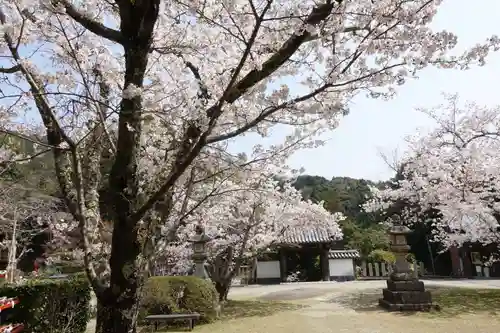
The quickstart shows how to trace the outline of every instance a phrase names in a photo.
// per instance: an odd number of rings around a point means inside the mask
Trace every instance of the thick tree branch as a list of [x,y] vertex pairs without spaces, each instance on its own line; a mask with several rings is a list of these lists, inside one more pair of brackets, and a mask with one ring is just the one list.
[[231,132],[217,136],[207,138],[207,144],[213,143],[229,139],[239,135],[254,127],[263,120],[267,117],[280,110],[284,109],[289,106],[305,101],[311,98],[333,86],[330,84],[326,84],[321,87],[313,91],[308,94],[298,97],[290,101],[288,101],[272,107],[269,107],[262,111],[259,116],[258,116],[243,126]]
[[0,128],[0,133],[4,133],[8,135],[14,136],[23,140],[25,140],[32,143],[36,145],[39,145],[44,147],[53,149],[57,147],[29,137],[20,133],[8,130],[9,129]]
[[251,53],[252,48],[258,35],[260,28],[266,13],[270,8],[273,1],[272,0],[268,0],[267,3],[259,17],[257,18],[251,34],[248,41],[246,43],[246,47],[242,55],[238,64],[234,70],[227,86],[220,99],[219,103],[214,107],[207,110],[207,116],[214,119],[218,118],[218,117],[222,111],[222,102],[231,100],[230,96],[233,94],[233,86],[241,72],[247,60]]
[[85,28],[95,34],[102,37],[114,42],[122,44],[124,40],[121,32],[110,28],[98,22],[93,20],[84,14],[78,11],[78,9],[72,5],[69,1],[65,0],[53,0],[52,2],[55,7],[59,4],[64,6],[67,15],[68,15]]
[[[305,31],[300,35],[294,35],[289,38],[275,54],[271,56],[268,60],[264,62],[261,69],[255,69],[251,71],[237,83],[228,87],[229,88],[228,93],[224,96],[223,100],[229,103],[233,103],[249,89],[259,82],[273,73],[292,57],[295,52],[299,49],[301,45],[308,41],[311,37],[311,32]],[[304,25],[316,26],[327,18],[331,13],[334,7],[334,1],[328,1],[326,3],[314,8],[305,21]]]
[[195,170],[194,166],[191,170],[189,177],[186,184],[185,191],[185,197],[181,206],[179,214],[180,217],[176,223],[174,223],[172,227],[168,230],[166,238],[168,242],[174,241],[176,235],[178,230],[184,223],[185,219],[188,215],[186,213],[188,209],[188,205],[193,189],[194,181],[196,173],[195,174]]
[[260,122],[266,120],[264,119],[278,111],[310,99],[330,88],[340,87],[351,84],[356,81],[360,81],[390,69],[403,65],[405,63],[399,63],[381,69],[352,80],[336,83],[327,83],[307,94],[282,103],[278,105],[266,108],[254,119],[243,126],[231,132],[217,136],[207,138],[207,144],[213,143],[229,139],[237,136],[256,126]]
[[167,191],[174,185],[177,180],[195,159],[205,145],[206,139],[211,130],[213,123],[209,125],[209,130],[200,135],[200,134],[196,129],[194,124],[189,125],[182,140],[183,147],[180,148],[175,158],[172,169],[161,187],[132,215],[131,220],[136,221],[140,220],[156,203],[157,201],[161,200]]
[[[87,209],[85,202],[85,195],[83,177],[83,173],[80,159],[75,147],[72,151],[72,163],[74,174],[74,180],[77,199],[76,201],[78,206],[78,214],[75,216],[78,222],[83,244],[84,258],[85,270],[91,284],[98,298],[102,300],[107,289],[98,278],[92,260],[93,256],[93,252],[90,239],[89,220],[98,218],[95,214],[95,207],[90,207],[91,209]],[[99,221],[93,221],[96,223]]]
[[17,72],[21,70],[21,66],[19,65],[15,65],[15,66],[8,68],[4,68],[0,67],[0,73],[9,74],[11,74]]

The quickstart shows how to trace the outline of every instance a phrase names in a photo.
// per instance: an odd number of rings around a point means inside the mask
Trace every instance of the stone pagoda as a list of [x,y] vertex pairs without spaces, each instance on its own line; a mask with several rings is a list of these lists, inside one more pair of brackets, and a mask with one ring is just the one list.
[[[379,299],[379,305],[384,308],[390,311],[429,311],[432,306],[431,292],[425,290],[424,282],[418,280],[418,275],[413,272],[406,258],[410,248],[407,243],[406,236],[411,230],[407,227],[397,223],[392,226],[389,232],[391,247],[391,251],[396,255],[396,260],[391,273],[387,282],[387,288],[383,288],[383,298]],[[399,222],[398,218],[393,220]]]
[[201,225],[197,225],[195,228],[195,234],[190,240],[191,244],[192,242],[193,250],[192,259],[194,263],[194,270],[193,275],[200,278],[205,279],[209,279],[209,275],[206,268],[207,251],[206,250],[206,243],[212,240],[205,233],[204,227]]

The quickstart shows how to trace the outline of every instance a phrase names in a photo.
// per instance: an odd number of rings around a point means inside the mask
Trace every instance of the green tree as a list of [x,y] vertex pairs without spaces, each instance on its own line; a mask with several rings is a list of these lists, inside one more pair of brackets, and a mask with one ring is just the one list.
[[331,212],[341,212],[348,218],[342,224],[344,235],[344,240],[346,247],[359,250],[361,255],[365,257],[375,249],[388,249],[388,238],[385,229],[378,224],[381,219],[380,214],[369,213],[365,212],[362,207],[365,202],[371,198],[371,194],[370,187],[384,187],[387,183],[376,183],[368,180],[345,177],[335,177],[329,180],[319,176],[315,176],[303,175],[298,177],[294,184],[297,189],[301,190],[305,199],[309,199],[315,202],[323,201],[325,208]]

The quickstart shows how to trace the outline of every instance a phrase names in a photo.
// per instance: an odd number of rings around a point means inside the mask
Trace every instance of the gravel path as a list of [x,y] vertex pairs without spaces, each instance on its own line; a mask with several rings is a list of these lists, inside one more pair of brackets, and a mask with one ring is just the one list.
[[[316,294],[324,294],[342,292],[351,292],[375,289],[379,288],[381,289],[385,287],[385,280],[374,280],[370,281],[356,281],[339,283],[334,282],[291,283],[275,285],[252,285],[245,287],[232,288],[230,294],[229,298],[241,298],[250,297],[255,298],[274,299],[279,300],[280,295],[284,295],[282,300],[290,300],[297,296],[295,299],[304,299],[301,295],[305,295],[310,292],[312,294],[307,298],[319,296]],[[500,280],[424,280],[426,286],[435,286],[471,288],[500,288]]]

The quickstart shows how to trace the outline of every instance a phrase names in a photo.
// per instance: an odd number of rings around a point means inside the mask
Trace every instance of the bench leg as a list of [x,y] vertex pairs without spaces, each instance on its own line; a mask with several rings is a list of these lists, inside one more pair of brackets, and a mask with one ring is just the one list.
[[189,331],[192,331],[194,326],[194,322],[193,319],[189,319]]

